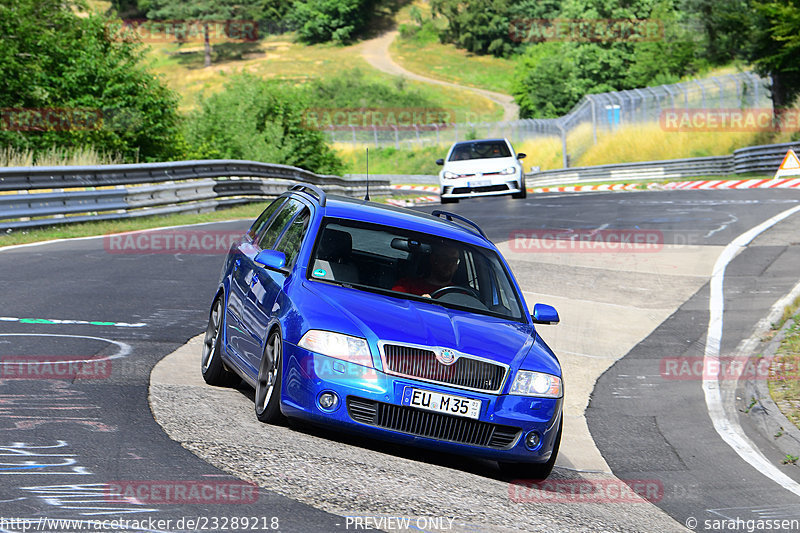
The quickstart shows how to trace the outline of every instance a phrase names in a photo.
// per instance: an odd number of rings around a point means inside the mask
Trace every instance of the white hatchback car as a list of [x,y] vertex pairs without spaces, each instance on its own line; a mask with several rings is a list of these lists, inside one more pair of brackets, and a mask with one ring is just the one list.
[[439,174],[442,203],[455,203],[461,198],[467,198],[477,196],[490,196],[511,194],[513,198],[526,198],[526,192],[524,171],[520,160],[527,155],[523,153],[516,154],[510,142],[506,139],[485,139],[456,142],[449,150],[446,159],[439,159],[435,162],[443,167]]

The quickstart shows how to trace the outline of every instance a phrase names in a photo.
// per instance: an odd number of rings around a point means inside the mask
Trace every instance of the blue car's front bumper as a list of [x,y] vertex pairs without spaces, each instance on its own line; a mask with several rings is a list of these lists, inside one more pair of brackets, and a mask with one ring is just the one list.
[[[549,459],[557,436],[562,400],[511,395],[481,393],[389,375],[382,372],[314,353],[286,342],[283,346],[284,366],[281,408],[286,415],[395,442],[499,461],[542,463]],[[481,407],[479,420],[430,412],[402,405],[404,389],[410,387],[481,400]],[[334,392],[339,400],[329,411],[321,408],[317,400],[325,392]],[[540,444],[532,449],[526,447],[525,438],[533,430],[540,435]]]

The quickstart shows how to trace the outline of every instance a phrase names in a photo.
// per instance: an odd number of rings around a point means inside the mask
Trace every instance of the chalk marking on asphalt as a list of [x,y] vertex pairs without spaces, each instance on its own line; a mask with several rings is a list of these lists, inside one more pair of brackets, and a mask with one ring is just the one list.
[[70,325],[84,325],[107,326],[133,328],[140,328],[148,325],[142,322],[136,323],[119,322],[97,321],[76,320],[47,318],[17,317],[0,316],[0,322],[15,322],[31,324],[38,324],[57,325],[61,324]]
[[[800,495],[800,484],[781,471],[764,456],[747,437],[738,422],[729,418],[724,408],[718,380],[703,376],[703,389],[708,412],[716,431],[725,442],[744,460],[767,477],[791,492]],[[723,329],[724,297],[724,276],[726,267],[736,255],[759,235],[779,222],[800,211],[800,205],[782,212],[742,234],[725,247],[715,264],[710,284],[709,318],[704,355],[704,368],[708,368],[712,360],[719,361],[720,348]]]
[[[116,345],[120,350],[116,353],[106,357],[83,360],[69,360],[72,362],[90,362],[122,358],[130,354],[132,350],[131,346],[125,342],[99,337],[80,335],[59,334],[27,333],[0,333],[0,337],[18,336],[41,337],[51,337],[74,338],[96,340],[105,342]],[[13,364],[21,364],[19,361]],[[0,362],[0,365],[5,363]]]

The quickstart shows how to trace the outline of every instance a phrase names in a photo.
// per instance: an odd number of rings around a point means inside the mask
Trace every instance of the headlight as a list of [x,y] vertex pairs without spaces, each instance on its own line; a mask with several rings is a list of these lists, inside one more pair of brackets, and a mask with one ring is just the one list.
[[537,372],[519,370],[511,387],[510,394],[530,396],[536,396],[552,398],[560,398],[562,395],[562,383],[559,377],[548,374]]
[[303,336],[298,345],[310,351],[338,359],[369,367],[373,367],[372,357],[366,340],[362,338],[354,337],[338,333],[320,330],[309,330]]
[[450,171],[444,171],[442,175],[444,179],[454,179],[459,177],[461,176],[457,174]]
[[514,174],[517,172],[517,168],[513,166],[511,166],[506,168],[501,171],[500,172],[501,175],[509,175]]

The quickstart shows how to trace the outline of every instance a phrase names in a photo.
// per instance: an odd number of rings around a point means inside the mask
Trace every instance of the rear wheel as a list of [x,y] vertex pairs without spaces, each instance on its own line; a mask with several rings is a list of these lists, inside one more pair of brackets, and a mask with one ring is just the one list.
[[239,376],[232,372],[226,369],[222,361],[221,350],[221,330],[223,322],[222,318],[223,312],[223,297],[219,296],[214,302],[210,315],[208,324],[204,339],[201,361],[201,369],[204,380],[210,385],[219,386],[232,386],[237,385],[240,381]]
[[550,475],[555,464],[560,446],[562,431],[562,421],[560,421],[558,431],[550,459],[545,463],[512,463],[498,462],[501,473],[508,478],[530,481],[543,481]]
[[268,338],[265,349],[260,362],[255,394],[255,412],[259,421],[272,424],[282,422],[284,418],[280,410],[280,406],[282,355],[282,340],[279,330],[275,329]]

